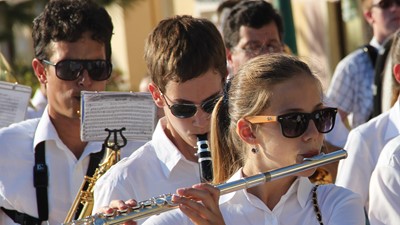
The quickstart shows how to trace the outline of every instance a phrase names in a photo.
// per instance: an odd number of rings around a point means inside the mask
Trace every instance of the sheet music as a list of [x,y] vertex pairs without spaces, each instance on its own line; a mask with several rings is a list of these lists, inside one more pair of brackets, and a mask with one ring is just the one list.
[[0,127],[5,127],[13,123],[19,122],[25,119],[25,115],[32,91],[31,87],[14,83],[0,81]]
[[81,137],[82,141],[104,141],[107,137],[109,133],[104,130],[107,128],[111,130],[116,129],[118,130],[124,127],[125,129],[122,133],[127,140],[133,140],[146,141],[151,140],[152,135],[157,122],[156,107],[153,101],[150,93],[140,92],[99,92],[81,91]]

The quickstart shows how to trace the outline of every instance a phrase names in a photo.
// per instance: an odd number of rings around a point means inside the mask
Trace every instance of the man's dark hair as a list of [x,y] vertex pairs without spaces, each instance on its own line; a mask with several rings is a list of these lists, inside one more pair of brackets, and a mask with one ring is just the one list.
[[234,6],[231,11],[226,20],[225,24],[223,28],[223,35],[226,48],[230,49],[237,45],[240,39],[239,30],[241,26],[245,26],[258,29],[267,24],[274,22],[277,26],[281,41],[283,38],[283,31],[284,33],[283,23],[282,19],[278,12],[275,10],[271,4],[263,0],[253,0],[251,1],[241,1]]
[[111,60],[111,39],[113,32],[113,26],[111,18],[105,9],[94,2],[90,0],[51,0],[46,6],[44,10],[33,22],[33,30],[32,34],[34,47],[35,57],[41,60],[49,58],[51,53],[49,51],[49,44],[52,41],[58,42],[59,41],[74,42],[80,39],[85,32],[89,32],[92,39],[104,44],[106,51],[106,59]]

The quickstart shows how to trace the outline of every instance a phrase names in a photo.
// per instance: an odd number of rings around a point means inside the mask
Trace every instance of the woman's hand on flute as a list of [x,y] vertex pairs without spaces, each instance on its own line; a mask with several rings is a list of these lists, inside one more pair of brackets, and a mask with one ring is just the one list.
[[[125,211],[130,212],[130,210],[131,208],[136,206],[137,204],[137,202],[133,199],[132,199],[125,201],[125,202],[121,200],[114,200],[110,202],[109,206],[102,207],[102,208],[98,210],[99,213],[108,214],[108,215],[113,214],[117,211]],[[129,221],[122,223],[122,225],[136,225],[138,224],[134,221]]]
[[178,204],[181,211],[188,216],[193,223],[199,225],[225,225],[223,217],[219,208],[219,199],[220,193],[219,189],[209,184],[202,183],[191,186],[193,188],[183,188],[177,189],[177,195],[174,195],[173,202]]

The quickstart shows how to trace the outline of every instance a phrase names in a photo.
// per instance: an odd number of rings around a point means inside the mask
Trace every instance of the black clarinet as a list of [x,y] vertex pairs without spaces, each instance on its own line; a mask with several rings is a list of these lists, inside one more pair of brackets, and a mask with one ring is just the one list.
[[213,179],[213,175],[212,162],[211,153],[209,149],[209,146],[207,138],[207,134],[202,134],[197,136],[197,148],[198,148],[197,152],[198,160],[200,171],[200,178],[201,182],[206,183],[210,183]]

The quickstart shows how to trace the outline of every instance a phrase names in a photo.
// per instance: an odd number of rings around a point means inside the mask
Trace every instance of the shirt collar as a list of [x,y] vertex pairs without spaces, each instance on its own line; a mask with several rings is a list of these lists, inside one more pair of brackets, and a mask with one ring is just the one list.
[[[47,105],[39,121],[38,125],[36,129],[34,138],[33,143],[33,151],[37,145],[41,142],[46,141],[55,141],[57,145],[61,148],[63,148],[68,149],[59,137],[57,132],[55,128],[50,119],[48,112],[48,107]],[[87,155],[94,152],[98,152],[101,151],[101,142],[89,142],[85,148],[84,152],[80,158],[84,158]]]
[[310,199],[311,191],[314,186],[309,179],[310,178],[304,177],[299,177],[293,184],[291,188],[290,189],[294,188],[293,190],[296,190],[294,187],[297,186],[297,194],[297,198],[299,203],[303,208],[305,207],[308,200]]
[[[228,193],[224,195],[221,196],[219,201],[220,203],[221,204],[227,202],[234,197],[236,193],[240,192],[240,190],[236,192],[234,192]],[[242,168],[240,168],[237,172],[232,175],[228,180],[227,183],[234,181],[239,180],[243,178],[242,172]],[[244,191],[243,189],[242,191]]]
[[389,113],[389,119],[385,134],[385,140],[388,140],[394,137],[400,133],[400,124],[396,121],[400,121],[400,102],[398,99],[396,102],[390,110]]
[[152,141],[158,158],[160,159],[159,162],[165,164],[165,165],[161,167],[165,176],[168,178],[172,171],[178,163],[183,162],[191,164],[197,164],[186,159],[183,155],[179,150],[167,136],[164,131],[166,128],[167,123],[167,119],[164,117],[158,120],[158,122],[152,137]]
[[379,43],[375,37],[373,37],[370,42],[369,44],[378,50],[379,51],[377,52],[384,51],[384,44],[385,44],[387,40],[386,39],[383,43]]
[[[287,192],[282,198],[281,200],[286,200],[289,196],[293,195],[297,195],[297,199],[300,205],[304,208],[311,195],[311,191],[314,185],[313,185],[307,177],[299,177],[299,178],[295,180]],[[241,191],[246,193],[246,190],[239,190],[238,192],[234,192],[226,194],[220,197],[220,204],[224,203],[228,201],[233,198],[234,198],[235,194]],[[242,168],[236,172],[227,182],[238,180],[243,178],[242,173]]]
[[54,126],[51,121],[49,116],[47,107],[46,107],[38,124],[37,129],[36,129],[33,143],[35,148],[38,143],[49,140],[60,140],[58,136],[57,132]]

